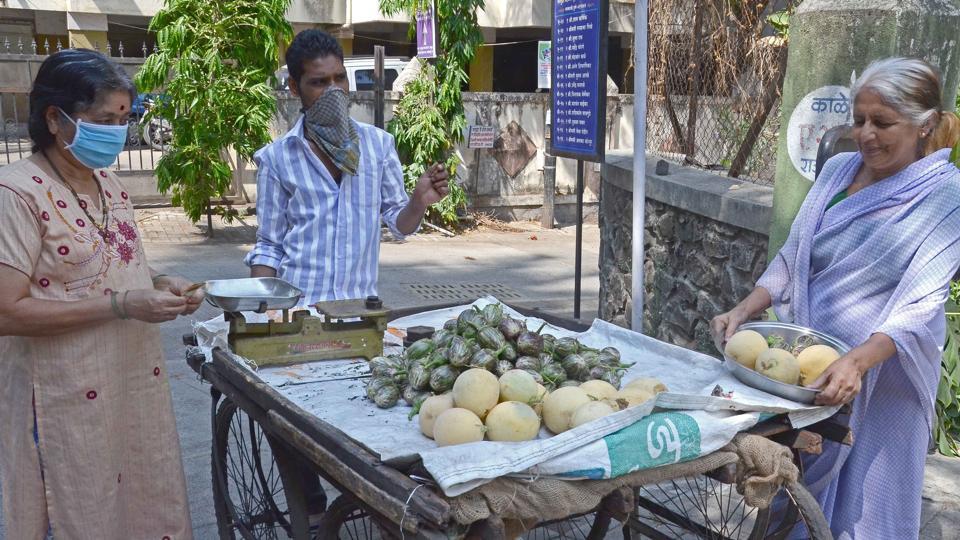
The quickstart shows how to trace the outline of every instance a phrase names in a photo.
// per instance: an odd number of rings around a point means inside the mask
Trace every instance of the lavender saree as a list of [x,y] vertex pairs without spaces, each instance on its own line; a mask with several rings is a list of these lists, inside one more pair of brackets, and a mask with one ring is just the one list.
[[960,264],[960,171],[948,161],[949,150],[942,150],[916,162],[894,175],[859,191],[826,210],[831,198],[849,186],[863,161],[859,153],[843,153],[828,161],[804,202],[794,222],[788,240],[756,285],[769,290],[777,318],[829,333],[856,347],[878,331],[887,335],[896,343],[897,354],[867,372],[849,419],[856,440],[852,448],[825,442],[823,454],[807,460],[805,479],[822,506],[836,538],[914,538],[918,537],[924,464],[934,417],[934,403],[940,372],[940,357],[945,335],[944,307],[950,280]]

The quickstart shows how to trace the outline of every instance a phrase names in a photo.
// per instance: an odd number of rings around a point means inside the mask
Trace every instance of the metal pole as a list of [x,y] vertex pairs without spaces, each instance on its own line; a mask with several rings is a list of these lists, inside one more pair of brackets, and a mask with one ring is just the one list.
[[385,98],[384,97],[385,80],[384,71],[384,61],[385,47],[377,44],[374,48],[374,79],[375,83],[374,126],[383,130],[385,124],[384,115]]
[[550,110],[548,105],[546,120],[545,141],[545,153],[543,177],[544,183],[544,199],[541,218],[541,225],[543,228],[550,229],[554,228],[555,214],[555,188],[556,158],[552,153],[552,148],[551,119]]
[[632,282],[631,287],[632,305],[631,328],[637,332],[643,332],[643,316],[645,295],[644,280],[644,234],[645,212],[645,157],[646,135],[648,57],[647,51],[648,31],[648,0],[636,0],[635,7],[634,81],[634,138],[632,226]]
[[584,177],[584,168],[582,160],[577,160],[577,187],[576,185],[577,198],[576,237],[575,272],[575,278],[574,319],[580,319],[581,291],[582,241],[583,207]]

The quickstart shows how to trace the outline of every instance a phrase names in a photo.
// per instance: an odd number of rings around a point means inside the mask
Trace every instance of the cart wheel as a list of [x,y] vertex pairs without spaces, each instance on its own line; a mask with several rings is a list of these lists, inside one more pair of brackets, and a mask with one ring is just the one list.
[[602,512],[596,512],[575,517],[538,524],[535,528],[523,535],[523,540],[601,540],[610,532],[612,520],[609,514]]
[[333,501],[315,526],[317,533],[313,540],[400,540],[400,535],[393,531],[394,527],[390,524],[386,525],[382,519],[372,514],[352,496],[343,494]]
[[307,538],[310,509],[326,503],[317,499],[316,477],[302,472],[286,450],[230,399],[224,399],[216,413],[212,467],[214,501],[220,540],[256,539]]
[[629,520],[629,529],[643,538],[658,540],[697,538],[758,540],[786,538],[799,522],[807,526],[808,537],[817,540],[833,539],[829,527],[815,498],[799,483],[784,486],[782,491],[784,506],[776,513],[769,508],[761,510],[747,505],[734,486],[707,476],[696,476],[677,479],[637,489],[638,512]]

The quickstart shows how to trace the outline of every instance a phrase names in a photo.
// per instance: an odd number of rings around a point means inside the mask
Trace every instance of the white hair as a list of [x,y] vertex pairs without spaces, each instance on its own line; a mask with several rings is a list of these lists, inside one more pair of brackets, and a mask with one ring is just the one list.
[[942,110],[941,95],[941,77],[938,69],[922,59],[899,57],[892,57],[873,61],[854,83],[851,89],[851,100],[855,102],[859,93],[865,90],[873,91],[888,106],[895,110],[917,126],[921,126],[930,119],[939,120],[938,116]]

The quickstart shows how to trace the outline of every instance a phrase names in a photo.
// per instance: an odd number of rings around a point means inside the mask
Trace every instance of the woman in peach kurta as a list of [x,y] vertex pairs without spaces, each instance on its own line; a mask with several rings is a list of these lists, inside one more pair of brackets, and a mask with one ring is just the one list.
[[[40,69],[31,98],[31,135],[37,147],[33,156],[0,169],[0,332],[0,468],[7,538],[13,540],[42,538],[50,532],[55,539],[182,539],[192,537],[179,446],[158,328],[153,324],[195,311],[202,297],[183,294],[189,282],[153,273],[147,264],[129,196],[113,173],[90,166],[90,153],[83,154],[77,124],[126,125],[133,87],[123,72],[98,52],[74,50],[51,56]],[[53,83],[64,76],[74,81],[66,102],[50,103],[42,99]],[[88,79],[70,73],[79,68]]]

